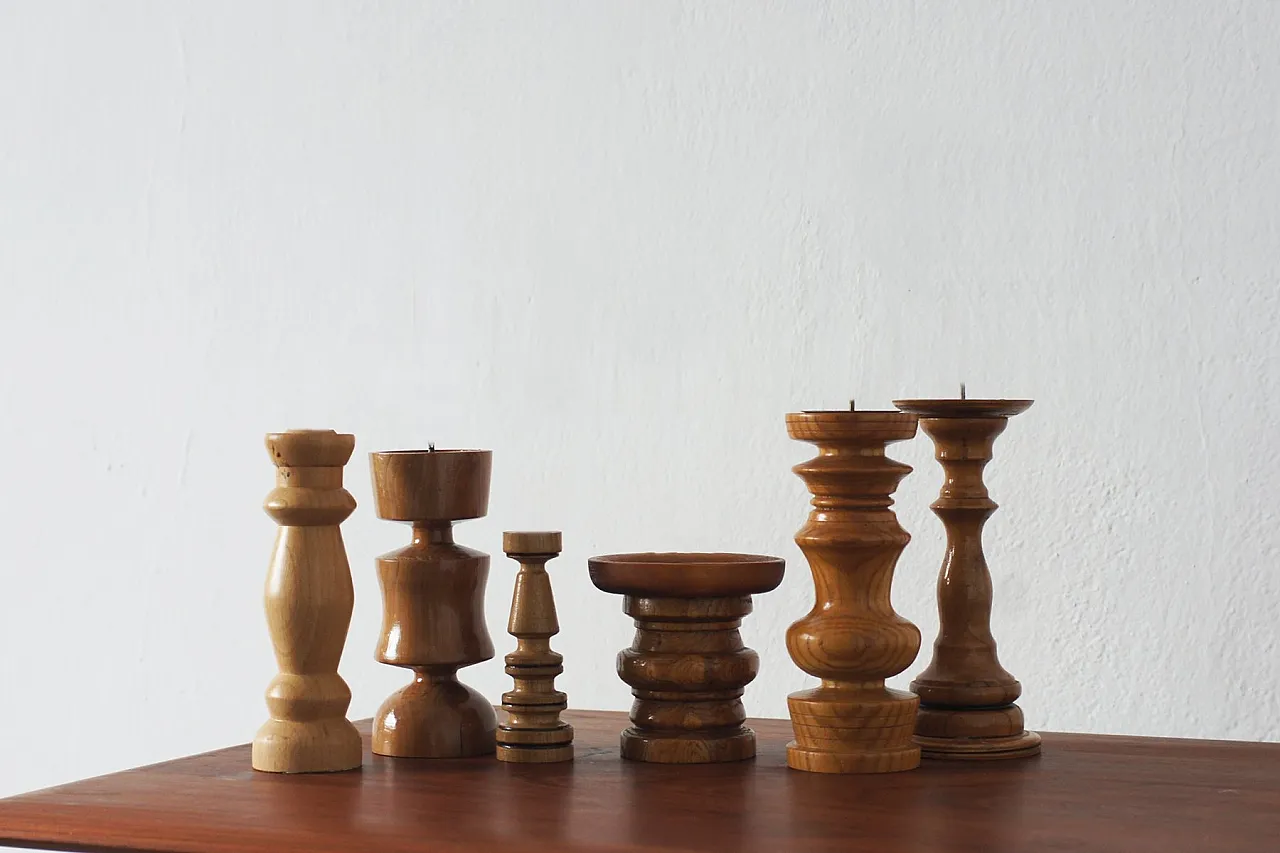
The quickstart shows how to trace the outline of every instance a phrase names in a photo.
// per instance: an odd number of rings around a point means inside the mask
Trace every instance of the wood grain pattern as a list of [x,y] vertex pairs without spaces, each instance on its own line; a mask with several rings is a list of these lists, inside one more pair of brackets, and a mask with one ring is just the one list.
[[508,719],[497,728],[497,759],[513,763],[547,763],[573,760],[573,728],[561,720],[560,715],[567,707],[567,695],[555,689],[555,678],[563,672],[562,656],[551,649],[550,639],[560,631],[550,579],[544,564],[561,553],[562,539],[560,531],[504,532],[503,552],[520,563],[513,591],[507,632],[517,638],[517,648],[505,656],[505,673],[514,680],[513,689],[502,696],[502,708]]
[[330,430],[297,430],[266,435],[266,447],[276,468],[276,486],[268,495],[263,508],[280,525],[269,566],[265,592],[266,618],[279,669],[266,694],[270,718],[259,730],[252,744],[251,763],[256,770],[280,773],[328,772],[349,770],[361,766],[360,736],[345,716],[352,696],[348,686],[337,671],[348,632],[354,601],[352,580],[339,525],[355,508],[355,500],[343,487],[343,468],[354,449],[355,437]]
[[998,507],[990,497],[982,475],[992,457],[994,441],[1005,430],[1008,418],[1031,407],[1031,400],[895,400],[900,409],[919,415],[921,428],[935,443],[935,454],[944,471],[944,482],[938,499],[931,506],[947,531],[947,547],[936,584],[940,627],[931,663],[910,685],[920,698],[915,739],[927,758],[974,760],[1029,757],[1040,752],[1041,740],[1037,733],[1025,731],[1022,711],[1014,702],[1021,694],[1021,684],[1000,665],[990,623],[994,589],[982,545],[983,526]]
[[818,456],[793,468],[812,493],[812,512],[795,539],[810,564],[817,594],[814,608],[787,630],[789,654],[800,669],[822,680],[820,686],[791,694],[787,701],[796,739],[788,746],[788,762],[794,769],[826,773],[884,773],[917,768],[921,752],[912,739],[918,701],[914,695],[885,687],[884,680],[908,667],[919,653],[919,629],[893,611],[890,595],[895,564],[910,538],[891,509],[893,492],[911,467],[885,457],[886,444],[911,438],[916,432],[916,416],[897,412],[834,411],[787,414],[789,436],[818,446]]
[[414,680],[383,703],[374,719],[373,748],[378,754],[409,758],[449,758],[494,754],[496,717],[488,699],[456,679],[457,669],[493,658],[494,650],[485,620],[484,597],[489,568],[489,555],[454,543],[452,521],[483,516],[487,510],[492,453],[484,450],[430,450],[370,453],[376,510],[380,518],[413,523],[412,541],[406,546],[376,559],[384,603],[384,621],[375,656],[379,662],[412,669]]
[[1026,761],[988,763],[928,762],[915,772],[880,776],[829,776],[788,771],[783,745],[791,733],[786,720],[749,720],[759,739],[755,761],[673,767],[619,760],[616,739],[625,714],[570,711],[565,717],[576,727],[577,760],[547,765],[512,765],[485,758],[413,762],[367,754],[364,769],[353,773],[293,776],[253,773],[248,767],[248,745],[0,800],[0,844],[78,851],[170,851],[174,853],[462,853],[466,851],[518,850],[522,853],[725,853],[918,853],[1026,853],[1031,850],[1082,853],[1274,853],[1280,833],[1280,745],[1043,733],[1046,754]]
[[737,554],[646,553],[592,557],[588,562],[591,579],[600,590],[624,594],[624,611],[634,619],[637,630],[633,645],[619,653],[616,668],[621,679],[631,687],[635,699],[630,716],[632,725],[621,734],[621,756],[637,761],[676,764],[712,763],[748,759],[756,754],[755,734],[745,725],[746,713],[740,697],[758,672],[758,654],[744,646],[739,631],[742,619],[752,611],[751,594],[774,590],[783,577],[784,561],[779,558]]

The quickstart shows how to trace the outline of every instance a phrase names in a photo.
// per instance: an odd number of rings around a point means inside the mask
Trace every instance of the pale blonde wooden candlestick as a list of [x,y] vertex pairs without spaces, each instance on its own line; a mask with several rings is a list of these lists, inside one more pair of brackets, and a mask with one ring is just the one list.
[[252,744],[252,767],[262,771],[286,773],[346,771],[361,766],[362,746],[358,732],[345,716],[352,694],[337,670],[349,627],[354,598],[350,570],[339,526],[355,509],[355,501],[342,485],[343,468],[354,449],[354,436],[327,431],[307,430],[268,434],[266,446],[277,469],[276,487],[268,496],[263,508],[280,525],[269,567],[265,595],[266,617],[279,668],[266,693],[270,719],[260,728]]

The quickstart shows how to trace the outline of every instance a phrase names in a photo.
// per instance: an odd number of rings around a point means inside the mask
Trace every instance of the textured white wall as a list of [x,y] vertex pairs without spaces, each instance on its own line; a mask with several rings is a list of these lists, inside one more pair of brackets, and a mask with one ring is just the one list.
[[[260,436],[270,429],[319,426],[355,432],[359,445],[347,479],[361,507],[345,528],[358,598],[342,672],[354,689],[353,716],[367,716],[407,675],[371,661],[381,607],[371,560],[407,540],[407,529],[373,517],[366,452],[435,443],[495,449],[491,517],[459,526],[458,541],[495,554],[487,603],[500,655],[514,565],[499,554],[503,528],[563,528],[567,551],[553,566],[572,704],[626,709],[612,659],[632,634],[619,602],[588,584],[587,555],[636,549],[729,549],[785,555],[790,571],[780,590],[760,598],[743,634],[764,660],[747,700],[754,715],[785,715],[785,695],[807,682],[786,656],[782,633],[813,601],[808,569],[790,538],[805,518],[807,495],[788,467],[812,454],[785,434],[786,411],[952,393],[1037,398],[1000,439],[988,482],[1001,508],[987,529],[1001,659],[1023,683],[1032,728],[1251,739],[1280,739],[1280,526],[1276,520],[1280,223],[1280,6],[1269,3],[506,3],[0,3],[0,439],[4,452],[0,547],[0,794],[248,740],[266,714],[261,694],[274,669],[259,600],[274,528],[259,507],[273,476]],[[895,453],[916,468],[899,492],[900,519],[915,538],[899,563],[894,602],[929,638],[901,684],[926,664],[942,530],[928,509],[941,477],[923,436]],[[493,660],[463,677],[495,699],[507,681]]]

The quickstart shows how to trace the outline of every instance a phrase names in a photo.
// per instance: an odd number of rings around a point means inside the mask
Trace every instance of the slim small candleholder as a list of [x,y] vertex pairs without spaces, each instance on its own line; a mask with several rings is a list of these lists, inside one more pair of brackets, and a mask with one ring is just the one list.
[[369,454],[378,517],[413,524],[412,543],[376,559],[384,601],[384,621],[375,657],[379,662],[412,669],[415,680],[383,702],[372,723],[373,753],[398,757],[449,758],[495,754],[495,709],[484,696],[456,680],[457,669],[493,658],[494,648],[485,622],[484,597],[489,568],[489,555],[454,543],[452,529],[454,521],[483,517],[487,513],[492,453],[486,450],[395,451]]
[[1022,711],[1015,703],[1021,693],[1021,684],[1000,665],[990,623],[994,587],[982,548],[982,527],[999,506],[990,498],[983,480],[983,470],[992,457],[993,441],[1005,430],[1008,419],[1032,406],[1031,400],[964,400],[960,400],[895,400],[898,409],[919,416],[921,429],[932,438],[946,477],[938,499],[930,506],[946,527],[947,547],[936,587],[940,625],[932,662],[910,685],[920,698],[915,737],[926,758],[974,760],[1028,757],[1040,753],[1040,735],[1025,730]]
[[811,566],[817,598],[812,610],[788,629],[786,639],[789,654],[800,669],[821,679],[821,686],[791,694],[787,702],[796,739],[787,745],[787,764],[797,770],[831,773],[877,773],[910,770],[920,765],[920,750],[912,740],[918,701],[915,695],[885,687],[885,679],[902,671],[914,661],[920,646],[919,629],[893,611],[890,594],[895,564],[910,538],[891,509],[893,491],[912,468],[885,456],[886,445],[915,436],[917,417],[902,412],[850,411],[797,412],[786,417],[789,436],[818,446],[818,456],[793,468],[812,493],[812,512],[795,539]]
[[513,592],[507,631],[517,639],[517,648],[505,656],[505,671],[513,680],[513,688],[502,696],[502,709],[508,717],[497,729],[497,759],[511,763],[551,763],[574,760],[573,727],[559,718],[567,708],[567,695],[555,688],[555,678],[563,673],[563,656],[551,649],[550,641],[560,630],[550,579],[545,567],[547,562],[561,554],[562,538],[560,531],[509,531],[503,533],[503,549],[507,556],[520,562]]

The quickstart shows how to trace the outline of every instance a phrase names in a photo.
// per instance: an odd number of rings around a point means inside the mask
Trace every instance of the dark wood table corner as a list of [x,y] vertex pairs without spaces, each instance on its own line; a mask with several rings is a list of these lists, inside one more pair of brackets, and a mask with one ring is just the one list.
[[576,727],[577,760],[561,764],[508,764],[489,758],[450,760],[390,759],[369,754],[365,721],[365,767],[346,773],[300,776],[265,774],[251,770],[247,744],[0,800],[0,844],[74,851],[165,851],[169,853],[354,853],[453,853],[457,851],[644,851],[743,851],[751,853],[934,851],[1224,851],[1280,851],[1280,744],[1185,740],[1046,733],[1041,757],[993,762],[928,761],[916,772],[844,777],[788,770],[783,749],[791,731],[786,720],[752,720],[760,742],[757,759],[716,765],[655,765],[621,760],[617,738],[627,719],[617,712],[570,711],[565,716]]

